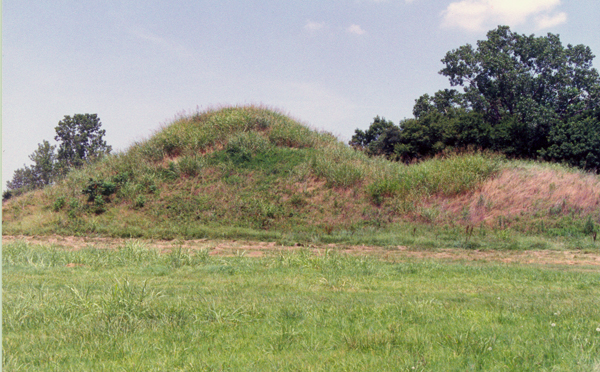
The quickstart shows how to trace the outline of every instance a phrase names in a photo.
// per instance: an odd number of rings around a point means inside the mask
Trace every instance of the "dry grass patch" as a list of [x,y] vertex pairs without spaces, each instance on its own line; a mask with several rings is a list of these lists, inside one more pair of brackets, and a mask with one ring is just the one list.
[[460,215],[467,207],[469,214],[469,222],[478,224],[482,222],[490,225],[496,222],[500,217],[512,217],[516,216],[553,213],[557,215],[574,211],[582,215],[587,215],[598,212],[600,204],[600,180],[597,176],[580,172],[567,172],[563,169],[529,168],[514,167],[502,170],[498,176],[491,178],[484,182],[478,190],[449,200],[439,199],[438,203],[451,215]]

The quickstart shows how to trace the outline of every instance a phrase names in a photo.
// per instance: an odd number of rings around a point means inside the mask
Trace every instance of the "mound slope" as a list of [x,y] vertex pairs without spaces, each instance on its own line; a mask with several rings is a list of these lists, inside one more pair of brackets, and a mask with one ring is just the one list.
[[579,227],[586,216],[597,218],[600,189],[597,177],[556,167],[552,168],[522,163],[507,162],[495,156],[476,154],[453,155],[409,165],[368,157],[340,142],[330,134],[316,131],[275,110],[254,106],[243,106],[211,110],[175,120],[147,140],[135,143],[127,150],[70,173],[64,180],[48,188],[23,195],[3,204],[3,233],[13,235],[23,234],[100,235],[118,237],[172,238],[233,237],[272,239],[288,236],[308,240],[332,235],[342,240],[368,232],[423,223],[436,226],[490,225],[509,224],[526,230],[543,220],[549,228],[571,213],[571,225]]

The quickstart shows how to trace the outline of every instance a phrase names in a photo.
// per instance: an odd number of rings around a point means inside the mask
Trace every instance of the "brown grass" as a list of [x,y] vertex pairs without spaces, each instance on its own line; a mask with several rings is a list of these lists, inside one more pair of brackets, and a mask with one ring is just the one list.
[[600,204],[600,181],[598,177],[593,175],[579,172],[569,172],[540,168],[510,168],[504,170],[496,177],[487,181],[477,190],[471,193],[447,200],[437,200],[450,215],[459,215],[467,206],[470,216],[470,222],[491,224],[499,217],[512,217],[522,215],[532,215],[538,212],[547,213],[552,207],[561,212],[576,211],[585,215],[598,211]]

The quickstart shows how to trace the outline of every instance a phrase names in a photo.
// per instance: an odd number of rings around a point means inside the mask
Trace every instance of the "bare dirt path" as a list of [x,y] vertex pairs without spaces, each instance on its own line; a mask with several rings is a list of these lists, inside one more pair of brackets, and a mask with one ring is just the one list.
[[[267,254],[303,249],[307,249],[317,252],[323,252],[328,249],[350,254],[364,254],[383,257],[390,259],[431,259],[453,261],[470,261],[568,266],[584,268],[600,271],[600,249],[596,252],[543,250],[513,251],[481,250],[449,249],[439,249],[423,250],[400,246],[394,248],[371,246],[355,246],[340,244],[300,246],[284,246],[271,242],[257,242],[238,240],[210,240],[206,239],[190,240],[174,240],[170,241],[137,239],[142,243],[149,247],[166,252],[180,248],[192,250],[207,249],[211,255],[231,256],[241,254],[251,257],[258,257]],[[24,241],[34,244],[48,244],[71,249],[81,249],[87,247],[94,247],[100,249],[115,249],[124,245],[133,239],[106,238],[100,237],[80,237],[51,235],[52,236],[2,236],[2,244],[18,241]]]

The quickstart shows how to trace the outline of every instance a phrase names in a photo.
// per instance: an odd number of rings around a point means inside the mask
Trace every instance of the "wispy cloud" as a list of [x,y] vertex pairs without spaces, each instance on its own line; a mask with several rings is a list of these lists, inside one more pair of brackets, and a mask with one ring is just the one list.
[[162,37],[158,36],[147,30],[143,28],[137,27],[131,27],[129,30],[130,34],[137,38],[137,39],[142,40],[161,48],[170,53],[176,53],[174,54],[181,58],[186,58],[193,57],[194,53],[182,43]]
[[324,28],[325,24],[325,22],[316,22],[308,20],[304,27],[305,30],[311,32],[315,32],[320,30]]
[[353,24],[346,29],[346,30],[349,34],[350,33],[358,35],[362,35],[366,33],[367,32],[363,29],[362,29],[360,25]]
[[512,26],[520,25],[532,21],[538,30],[555,26],[566,22],[568,16],[563,12],[555,12],[556,8],[560,5],[560,0],[463,0],[452,2],[442,13],[443,19],[442,26],[461,28],[470,31],[482,31],[499,24],[506,24]]

